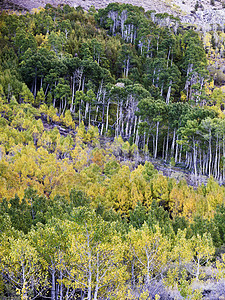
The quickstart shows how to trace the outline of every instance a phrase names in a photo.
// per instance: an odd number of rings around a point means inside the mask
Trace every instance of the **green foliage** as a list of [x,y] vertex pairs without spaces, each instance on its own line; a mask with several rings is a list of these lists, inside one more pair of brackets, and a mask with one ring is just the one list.
[[[202,280],[208,262],[220,279],[224,272],[224,258],[212,265],[215,246],[218,253],[222,251],[225,240],[225,190],[216,181],[225,182],[224,137],[223,90],[207,83],[208,77],[206,52],[197,32],[188,29],[184,30],[178,19],[166,14],[157,14],[129,4],[110,3],[107,8],[96,11],[92,6],[87,13],[80,7],[74,8],[67,5],[54,7],[49,4],[43,9],[22,15],[2,13],[0,19],[0,158],[0,298],[10,297],[14,299],[53,298],[118,299],[169,298],[158,279],[165,278],[164,282],[182,298],[201,299],[201,289],[193,290],[194,280]],[[194,188],[185,182],[165,177],[155,167],[170,175],[177,165],[186,168],[188,183],[194,185],[212,175],[207,184]],[[223,52],[221,35],[219,40],[211,36],[207,51]],[[171,165],[159,165],[158,157]]]
[[138,203],[134,210],[130,212],[130,221],[131,225],[137,229],[142,227],[142,226],[147,219],[147,211],[145,207],[139,203]]
[[70,192],[70,203],[71,207],[87,206],[89,203],[90,202],[87,198],[81,191],[77,191],[73,189]]
[[217,207],[216,212],[214,218],[214,222],[217,229],[218,227],[220,238],[223,244],[224,244],[225,240],[225,234],[224,225],[225,211],[225,207],[223,203],[222,205]]
[[143,176],[147,182],[148,181],[149,181],[154,178],[154,176],[158,173],[156,169],[154,167],[150,162],[146,161],[144,167]]
[[111,176],[117,173],[118,173],[120,167],[117,161],[115,160],[111,161],[110,161],[106,163],[104,168],[104,172],[106,175],[107,176]]
[[37,107],[38,107],[45,102],[45,97],[44,92],[42,87],[38,92],[36,97],[34,101],[34,105]]

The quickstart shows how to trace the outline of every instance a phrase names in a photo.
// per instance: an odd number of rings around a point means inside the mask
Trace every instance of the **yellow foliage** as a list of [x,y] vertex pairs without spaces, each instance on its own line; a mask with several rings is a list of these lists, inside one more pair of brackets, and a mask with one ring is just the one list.
[[73,160],[74,167],[77,171],[81,171],[82,170],[86,167],[88,166],[88,162],[90,158],[90,154],[87,148],[83,148],[82,146],[78,144],[78,145],[74,146],[76,147],[71,151],[71,157]]
[[221,259],[217,259],[216,262],[216,269],[215,276],[218,281],[225,278],[225,254],[223,254],[225,253],[221,254]]
[[88,197],[88,198],[92,199],[92,207],[97,208],[98,204],[99,204],[99,200],[101,200],[101,203],[102,205],[105,199],[106,193],[106,187],[101,184],[102,183],[89,183],[86,187],[86,194]]
[[137,230],[131,228],[128,234],[129,250],[130,256],[134,258],[135,260],[136,267],[139,271],[139,276],[143,276],[146,284],[149,284],[152,277],[158,275],[160,275],[167,263],[168,259],[168,252],[170,248],[170,244],[166,237],[162,236],[161,230],[157,225],[153,230],[148,227],[145,222],[141,229]]
[[103,168],[104,163],[105,151],[104,149],[95,148],[92,152],[93,159],[92,157],[92,162],[97,164],[99,167]]
[[48,46],[48,37],[47,35],[43,35],[41,32],[39,35],[38,33],[35,37],[36,43],[37,41],[37,46],[40,47],[51,48],[49,47]]
[[60,118],[60,119],[64,125],[73,129],[75,129],[75,122],[73,120],[70,110],[68,110],[65,112],[65,116],[61,115]]
[[210,82],[206,82],[204,86],[205,87],[205,91],[206,95],[210,96],[212,93],[214,89],[214,81],[213,78]]
[[155,178],[152,182],[152,193],[154,198],[159,202],[165,202],[167,203],[169,199],[168,181],[166,177],[160,174],[155,177]]
[[186,102],[187,101],[187,97],[185,93],[182,91],[181,92],[181,102]]
[[112,176],[108,187],[107,196],[107,202],[110,204],[117,210],[123,214],[127,214],[128,216],[129,209],[133,206],[130,202],[130,171],[128,167],[126,166],[122,166],[122,167],[119,171],[119,172]]
[[183,230],[178,229],[177,236],[176,234],[173,250],[173,259],[177,262],[179,266],[189,263],[192,259],[191,241],[188,239],[186,237],[187,230],[186,229],[182,231]]
[[173,217],[179,216],[183,216],[187,218],[191,218],[193,214],[196,210],[196,205],[197,197],[198,197],[192,188],[191,188],[186,185],[182,185],[181,187],[175,186],[172,189],[169,198],[170,198],[169,202],[169,206],[170,210],[172,213]]

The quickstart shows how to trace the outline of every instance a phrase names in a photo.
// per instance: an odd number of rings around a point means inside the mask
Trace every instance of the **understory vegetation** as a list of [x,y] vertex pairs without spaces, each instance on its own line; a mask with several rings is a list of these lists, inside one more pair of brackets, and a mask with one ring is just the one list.
[[[21,15],[2,13],[0,17],[0,243],[0,299],[130,299],[209,299],[217,299],[225,294],[225,186],[225,133],[223,71],[216,66],[216,62],[224,60],[224,37],[222,32],[197,33],[181,24],[178,19],[166,14],[160,14],[127,4],[114,4],[97,12],[93,6],[87,13],[81,7],[73,8],[66,5],[55,8],[49,5],[42,9]],[[179,166],[193,174],[195,183],[192,187],[184,180],[166,177],[156,170],[151,162],[157,159],[174,166]],[[208,178],[207,184],[197,185],[200,178]]]

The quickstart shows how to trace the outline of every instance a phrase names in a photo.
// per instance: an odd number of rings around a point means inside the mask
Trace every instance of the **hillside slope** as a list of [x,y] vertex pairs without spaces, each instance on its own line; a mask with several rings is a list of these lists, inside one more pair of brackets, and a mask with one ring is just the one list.
[[[225,293],[225,185],[225,110],[225,102],[222,88],[215,87],[213,78],[218,74],[216,63],[224,58],[225,35],[222,31],[217,35],[210,32],[199,34],[188,26],[180,24],[176,18],[163,14],[144,12],[143,8],[115,3],[96,12],[65,6],[53,7],[49,6],[33,13],[0,14],[0,262],[0,299],[62,299],[113,300],[163,299],[168,300],[199,299],[211,300],[220,299]],[[217,83],[225,82],[221,69]],[[212,77],[207,70],[210,62]]]
[[[196,26],[208,31],[212,29],[210,25],[218,26],[218,25],[223,27],[225,22],[225,14],[224,3],[223,1],[205,0],[200,1],[190,0],[158,0],[160,1],[154,0],[141,1],[135,0],[120,0],[119,3],[126,3],[131,4],[137,6],[142,6],[146,10],[154,10],[158,13],[167,13],[179,16],[182,22],[185,23],[195,24]],[[54,6],[65,4],[75,7],[80,6],[87,11],[92,5],[97,9],[104,8],[110,3],[116,2],[112,0],[43,0],[3,0],[1,5],[3,9],[17,9],[19,8],[30,11],[35,8],[44,7],[48,3]]]
[[[5,0],[4,3],[12,3],[26,9],[31,10],[34,8],[43,7],[48,3],[54,6],[60,5],[63,4],[67,4],[75,7],[80,6],[86,10],[88,10],[92,5],[96,7],[96,9],[107,7],[106,6],[110,3],[116,2],[112,0],[102,0],[104,1],[96,0],[36,0],[32,1],[28,0],[22,1],[24,0]],[[146,10],[155,10],[158,12],[164,12],[173,13],[173,8],[172,10],[169,4],[168,4],[163,1],[158,1],[154,0],[152,1],[148,0],[146,1],[140,0],[142,1],[134,0],[121,0],[120,3],[125,3],[132,4],[137,6],[141,6]]]

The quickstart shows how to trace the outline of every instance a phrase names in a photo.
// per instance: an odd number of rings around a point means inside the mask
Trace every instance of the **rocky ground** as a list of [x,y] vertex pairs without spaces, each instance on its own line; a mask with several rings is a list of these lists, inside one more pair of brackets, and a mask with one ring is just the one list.
[[[14,5],[30,11],[34,8],[43,7],[48,3],[49,3],[54,6],[56,6],[60,4],[67,4],[75,7],[80,6],[86,10],[88,10],[93,4],[96,8],[97,9],[106,7],[109,3],[116,2],[116,0],[33,0],[35,1],[27,0],[0,0],[0,5],[5,9],[10,7],[10,8]],[[173,13],[174,10],[170,7],[170,4],[160,0],[159,1],[155,0],[121,0],[118,2],[123,3],[129,3],[138,6],[142,6],[144,9],[149,10],[155,10],[158,12],[164,12]]]
[[192,13],[193,12],[197,9],[197,11],[204,11],[215,10],[219,10],[223,9],[224,4],[223,0],[217,1],[219,0],[172,0],[172,2],[173,4],[178,6],[183,13],[188,14]]
[[[120,0],[117,2],[124,3],[129,3],[138,6],[142,6],[146,10],[154,10],[157,12],[163,13],[166,12],[180,17],[182,23],[189,23],[194,24],[198,27],[204,31],[209,31],[213,29],[217,30],[218,26],[222,27],[224,30],[225,18],[225,0]],[[6,9],[15,10],[30,11],[34,8],[44,7],[48,3],[54,6],[62,4],[67,4],[75,7],[80,6],[86,10],[88,10],[92,4],[98,9],[106,7],[109,3],[117,1],[115,0],[0,0],[0,9],[4,10]]]
[[[2,3],[11,3],[26,9],[31,10],[34,8],[42,7],[49,3],[54,6],[56,6],[60,4],[68,4],[75,7],[80,6],[87,10],[89,9],[91,5],[94,5],[97,9],[106,7],[108,4],[116,1],[110,0],[57,0],[36,0],[32,1],[28,0],[2,0]],[[144,7],[147,10],[151,10],[155,9],[158,12],[171,12],[171,14],[173,10],[171,9],[169,4],[164,3],[163,1],[149,0],[145,1],[143,0],[137,1],[139,0],[121,0],[118,2],[123,3],[131,3],[131,4]]]

